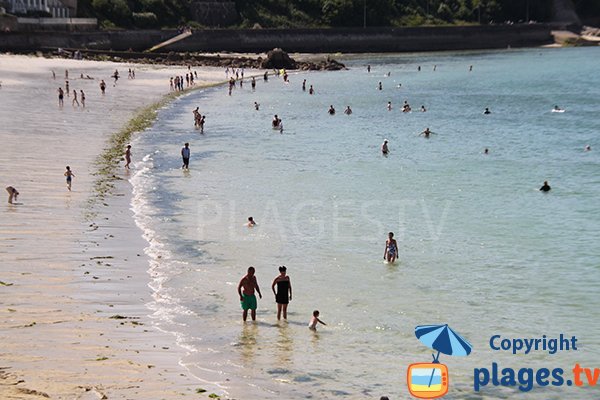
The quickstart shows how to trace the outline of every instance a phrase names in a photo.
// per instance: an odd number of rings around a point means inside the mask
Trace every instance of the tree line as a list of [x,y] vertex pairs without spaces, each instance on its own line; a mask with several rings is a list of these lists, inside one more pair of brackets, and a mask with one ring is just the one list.
[[[542,22],[550,20],[552,16],[552,2],[547,0],[234,0],[240,18],[233,26],[222,26],[222,28],[314,28],[337,27],[387,27],[505,23],[514,23],[534,21]],[[192,20],[192,10],[195,0],[79,0],[79,16],[97,18],[103,28],[176,28],[184,25],[202,29],[202,24]],[[600,0],[573,0],[580,15],[600,16]]]

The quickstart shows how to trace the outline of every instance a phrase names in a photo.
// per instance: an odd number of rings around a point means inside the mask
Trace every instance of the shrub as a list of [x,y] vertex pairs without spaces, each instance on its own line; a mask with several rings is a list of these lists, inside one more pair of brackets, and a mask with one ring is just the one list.
[[141,12],[132,14],[133,20],[134,25],[139,28],[156,28],[158,24],[158,18],[154,13],[150,12]]

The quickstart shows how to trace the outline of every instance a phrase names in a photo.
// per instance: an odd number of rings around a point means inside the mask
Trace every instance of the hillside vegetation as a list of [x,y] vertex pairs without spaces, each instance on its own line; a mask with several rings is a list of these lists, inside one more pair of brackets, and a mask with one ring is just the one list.
[[[240,16],[239,21],[233,27],[249,28],[258,27],[268,28],[361,27],[365,24],[370,27],[391,27],[408,26],[492,23],[515,22],[533,20],[542,22],[551,19],[551,1],[544,0],[347,0],[234,0]],[[79,16],[98,18],[104,28],[173,28],[183,25],[189,25],[196,28],[202,27],[196,22],[191,21],[190,9],[192,0],[79,0]],[[600,0],[574,0],[579,14],[600,15]]]

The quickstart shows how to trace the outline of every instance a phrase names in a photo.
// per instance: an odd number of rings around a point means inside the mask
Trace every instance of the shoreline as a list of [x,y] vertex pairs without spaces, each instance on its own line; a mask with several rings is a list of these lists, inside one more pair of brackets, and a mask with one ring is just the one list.
[[[161,66],[137,65],[139,86],[133,79],[106,90],[115,100],[100,99],[89,86],[99,83],[77,79],[80,69],[105,77],[115,68],[126,69],[127,65],[120,64],[1,55],[4,82],[0,94],[12,98],[11,121],[27,121],[28,110],[32,105],[31,93],[42,99],[49,97],[51,111],[47,118],[59,124],[45,123],[43,130],[25,123],[20,126],[5,120],[0,133],[4,143],[3,182],[12,184],[21,191],[18,205],[4,205],[6,211],[0,214],[0,236],[5,267],[1,275],[0,299],[2,319],[0,337],[4,343],[0,365],[0,397],[25,399],[42,396],[74,399],[109,398],[170,398],[193,394],[202,386],[179,362],[185,351],[176,344],[173,336],[154,327],[148,303],[153,300],[153,291],[149,288],[148,261],[143,249],[148,245],[134,220],[131,208],[132,190],[126,173],[121,170],[119,147],[135,133],[152,123],[156,114],[148,112],[190,92],[168,93],[168,76],[173,72]],[[88,108],[84,110],[70,106],[67,96],[64,109],[56,111],[55,95],[46,96],[62,81],[49,79],[50,71],[60,66],[67,67],[72,74],[71,87],[86,86]],[[67,192],[52,175],[60,175],[64,163],[72,164],[75,174],[73,192]],[[199,72],[199,89],[222,82],[222,71],[206,69]],[[20,177],[20,181],[7,181],[9,176]],[[28,150],[24,160],[21,156],[23,147]],[[54,149],[49,143],[55,143],[60,146]]]
[[[164,52],[223,52],[260,53],[276,48],[281,48],[289,53],[303,52],[307,53],[368,52],[401,52],[482,49],[537,46],[553,42],[551,30],[557,28],[551,24],[517,24],[513,25],[484,25],[425,27],[375,28],[283,29],[206,29],[194,32],[191,36],[164,47]],[[0,49],[4,51],[32,51],[62,48],[88,48],[94,50],[135,51],[142,52],[176,36],[176,31],[149,30],[129,31],[53,32],[51,36],[44,32],[15,32],[5,33],[0,39]]]

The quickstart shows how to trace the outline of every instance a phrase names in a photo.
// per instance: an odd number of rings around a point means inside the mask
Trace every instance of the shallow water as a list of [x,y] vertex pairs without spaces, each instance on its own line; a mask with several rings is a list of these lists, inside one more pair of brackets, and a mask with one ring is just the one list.
[[[539,49],[374,57],[368,60],[350,59],[348,71],[292,74],[289,85],[272,76],[267,83],[258,77],[256,92],[247,82],[228,96],[226,86],[184,96],[160,112],[158,122],[135,141],[136,154],[147,155],[135,165],[133,208],[150,244],[152,286],[156,301],[149,305],[160,328],[176,333],[179,343],[190,351],[182,362],[212,388],[237,398],[407,398],[406,370],[409,363],[430,361],[430,351],[414,337],[415,325],[447,323],[473,344],[473,353],[467,358],[444,356],[452,381],[448,398],[511,398],[517,389],[485,387],[479,394],[473,391],[473,370],[498,362],[502,366],[571,369],[575,361],[592,367],[600,352],[598,296],[600,259],[599,160],[597,146],[600,82],[596,62],[600,49]],[[556,337],[561,333],[578,336],[580,350],[550,355],[546,352],[518,356],[489,349],[489,337]],[[257,324],[242,325],[236,286],[248,266],[254,264],[264,297],[259,303]],[[271,286],[279,265],[287,265],[294,292],[287,323],[277,323]],[[518,392],[520,398],[589,398],[586,390],[564,386]],[[400,247],[400,260],[391,266],[382,262],[387,231],[394,231]],[[197,106],[208,117],[204,135],[193,128],[192,111]],[[313,334],[306,327],[313,309],[319,309],[326,324]],[[179,153],[184,142],[191,142],[191,171],[182,171]],[[274,113],[285,121],[283,135],[269,127]],[[317,90],[313,97],[300,89],[303,78]],[[390,155],[383,158],[379,148],[385,137],[389,140]],[[250,214],[259,224],[254,230],[242,226]],[[537,191],[545,179],[554,188],[548,194]],[[418,135],[426,126],[436,133],[429,140]],[[412,113],[399,112],[404,99],[414,108]],[[555,103],[566,109],[565,113],[550,112]],[[338,109],[335,116],[326,113],[330,103]],[[347,104],[355,111],[349,117],[342,112]],[[254,111],[253,101],[260,103],[260,111]],[[487,106],[493,114],[482,115]],[[417,112],[423,104],[429,111]]]

